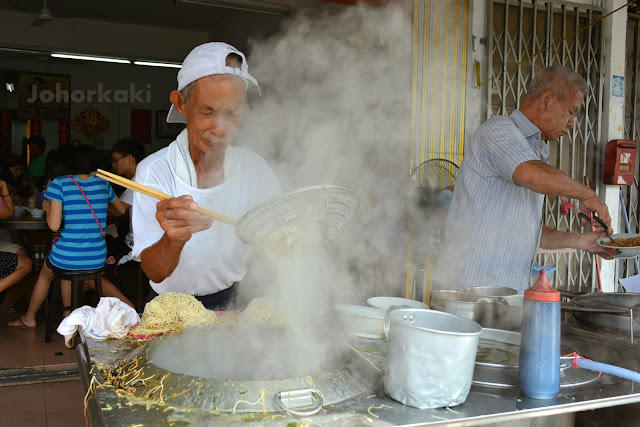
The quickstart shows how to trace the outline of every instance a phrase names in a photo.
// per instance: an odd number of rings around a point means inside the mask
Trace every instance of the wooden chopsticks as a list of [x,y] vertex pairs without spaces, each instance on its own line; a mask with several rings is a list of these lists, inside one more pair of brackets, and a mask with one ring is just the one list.
[[[173,197],[166,194],[140,184],[115,174],[99,169],[98,168],[96,176],[118,185],[160,200],[165,200]],[[197,211],[207,215],[212,218],[231,225],[236,225],[238,221],[200,207],[198,207]]]

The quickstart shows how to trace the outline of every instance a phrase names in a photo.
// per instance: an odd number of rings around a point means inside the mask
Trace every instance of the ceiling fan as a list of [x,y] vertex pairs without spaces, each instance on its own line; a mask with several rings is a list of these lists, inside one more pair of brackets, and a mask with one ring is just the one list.
[[31,26],[40,26],[45,24],[54,20],[54,16],[48,8],[47,5],[47,0],[44,0],[43,6],[40,11],[36,15],[36,19],[32,22]]

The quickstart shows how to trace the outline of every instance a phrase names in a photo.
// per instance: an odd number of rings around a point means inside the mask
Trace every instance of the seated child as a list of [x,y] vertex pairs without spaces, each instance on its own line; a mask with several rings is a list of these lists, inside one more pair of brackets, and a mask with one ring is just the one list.
[[[9,326],[36,327],[36,313],[46,298],[54,275],[52,268],[58,268],[68,270],[90,270],[103,268],[107,254],[104,233],[108,206],[124,214],[125,207],[116,195],[108,182],[100,178],[90,175],[93,170],[94,150],[89,146],[79,146],[74,151],[71,163],[73,175],[59,176],[54,179],[46,192],[43,207],[47,212],[47,223],[54,232],[59,230],[63,217],[65,226],[61,233],[59,240],[54,243],[36,282],[26,314],[9,323]],[[112,283],[105,281],[103,285],[104,296],[116,297],[133,307],[133,305]],[[61,285],[63,304],[67,307],[71,302],[71,292],[70,281],[62,280]],[[91,286],[96,287],[92,280]]]

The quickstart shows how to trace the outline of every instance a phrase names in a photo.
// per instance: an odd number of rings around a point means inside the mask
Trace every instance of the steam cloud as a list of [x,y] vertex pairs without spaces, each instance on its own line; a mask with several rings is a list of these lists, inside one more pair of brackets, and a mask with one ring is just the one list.
[[[273,297],[288,308],[293,319],[290,329],[299,347],[284,350],[299,353],[300,364],[330,355],[330,348],[320,348],[333,341],[333,332],[343,331],[330,322],[337,316],[332,307],[336,303],[365,304],[366,298],[377,295],[404,296],[407,227],[405,197],[408,184],[411,112],[411,27],[410,12],[405,4],[391,8],[369,9],[361,7],[313,8],[296,13],[275,37],[251,43],[250,71],[260,83],[263,96],[249,95],[243,122],[233,143],[254,150],[264,156],[279,178],[285,192],[319,184],[344,186],[361,192],[359,210],[337,238],[323,246],[295,248],[285,257],[264,253],[256,247],[256,258],[240,290],[250,299],[259,296]],[[271,342],[265,342],[261,360],[280,355]],[[245,361],[238,357],[237,363],[256,364],[262,361]]]
[[[411,106],[411,28],[410,11],[404,5],[383,9],[373,9],[361,7],[309,8],[298,13],[272,38],[252,42],[248,60],[253,74],[261,84],[262,96],[250,96],[244,122],[234,141],[262,154],[277,174],[285,192],[317,184],[339,185],[361,191],[359,211],[328,250],[318,250],[310,264],[321,265],[324,270],[322,287],[334,286],[343,291],[340,302],[364,303],[367,296],[397,294],[403,285],[401,271],[388,271],[387,259],[395,266],[405,255],[405,246],[396,242],[406,240],[406,228],[403,181],[408,177]],[[370,275],[369,286],[375,280],[373,270],[387,277],[395,276],[397,289],[363,289],[363,275]],[[379,240],[394,241],[395,253],[384,247],[382,256],[365,237],[377,217]],[[298,282],[309,282],[310,276],[298,277]],[[359,274],[354,275],[354,265],[359,266]],[[305,288],[316,288],[311,284]]]

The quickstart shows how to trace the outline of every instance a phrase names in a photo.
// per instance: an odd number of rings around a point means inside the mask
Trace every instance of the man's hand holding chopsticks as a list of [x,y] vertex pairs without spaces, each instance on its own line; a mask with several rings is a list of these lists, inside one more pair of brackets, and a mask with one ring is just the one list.
[[166,236],[171,240],[183,244],[190,240],[193,234],[210,228],[214,220],[206,215],[197,211],[198,205],[191,196],[185,195],[176,198],[172,198],[158,202],[156,217]]

